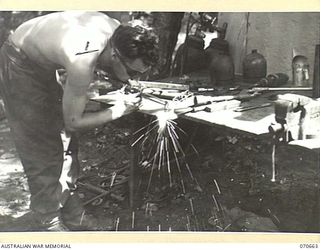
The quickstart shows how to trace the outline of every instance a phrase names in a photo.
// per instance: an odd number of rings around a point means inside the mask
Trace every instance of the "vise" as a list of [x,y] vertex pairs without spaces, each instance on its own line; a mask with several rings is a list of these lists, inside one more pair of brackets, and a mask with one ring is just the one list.
[[275,102],[275,122],[269,126],[269,131],[273,136],[272,159],[272,176],[271,181],[276,182],[276,156],[275,158],[276,150],[276,145],[280,143],[289,143],[292,141],[299,142],[303,142],[306,144],[312,144],[312,140],[307,139],[313,139],[320,140],[320,100],[315,100],[305,96],[294,94],[285,94],[283,95],[278,95],[278,99]]
[[316,100],[305,96],[294,94],[285,94],[281,95],[278,95],[278,99],[275,102],[275,123],[273,123],[269,126],[269,130],[279,142],[287,143],[294,140],[304,140],[309,139],[320,138],[320,100]]

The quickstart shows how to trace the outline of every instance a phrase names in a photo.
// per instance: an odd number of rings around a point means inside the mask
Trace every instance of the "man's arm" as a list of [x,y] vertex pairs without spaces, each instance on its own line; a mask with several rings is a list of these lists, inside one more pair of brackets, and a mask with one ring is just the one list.
[[63,102],[63,113],[64,117],[65,129],[70,132],[76,131],[82,129],[94,127],[98,126],[110,121],[118,118],[128,113],[129,113],[136,109],[130,105],[126,105],[124,101],[121,101],[117,104],[108,109],[102,111],[91,113],[84,113],[85,107],[87,103],[87,90],[90,83],[92,81],[93,71],[94,68],[86,63],[81,63],[73,64],[66,68],[68,73],[66,85],[64,89]]

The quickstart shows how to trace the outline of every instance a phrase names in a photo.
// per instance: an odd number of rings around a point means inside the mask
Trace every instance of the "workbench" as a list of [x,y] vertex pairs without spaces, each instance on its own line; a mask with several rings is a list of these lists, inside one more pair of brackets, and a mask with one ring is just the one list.
[[[308,96],[312,95],[311,91],[278,91],[276,92],[268,92],[247,101],[241,102],[240,107],[259,106],[268,103],[272,104],[270,106],[249,110],[242,112],[237,112],[233,110],[226,110],[210,112],[203,111],[191,112],[179,115],[179,118],[185,119],[194,122],[197,128],[197,124],[205,124],[216,130],[222,131],[222,134],[231,133],[238,133],[257,137],[264,136],[268,136],[272,140],[268,127],[275,122],[275,115],[273,103],[277,94],[293,93]],[[145,114],[152,115],[156,115],[160,112],[164,112],[164,107],[160,104],[147,99],[143,97],[139,111]],[[137,153],[133,149],[130,173],[131,178],[129,182],[130,198],[130,206],[133,207],[134,186],[135,166],[137,162]],[[117,91],[106,94],[106,95],[98,96],[94,98],[95,101],[104,102],[110,104],[114,104],[123,97],[123,93]],[[319,150],[320,146],[320,139],[313,139],[315,140],[294,141],[289,143],[313,150]],[[191,141],[194,135],[189,135]],[[192,98],[190,98],[190,104],[192,104]]]

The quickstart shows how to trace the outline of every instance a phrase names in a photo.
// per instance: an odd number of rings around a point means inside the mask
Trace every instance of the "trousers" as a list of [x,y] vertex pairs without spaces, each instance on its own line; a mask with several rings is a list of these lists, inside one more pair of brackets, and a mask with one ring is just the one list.
[[[2,46],[0,50],[0,93],[3,99],[7,116],[17,152],[21,160],[27,179],[31,196],[30,199],[30,209],[40,213],[50,213],[58,211],[66,201],[70,191],[60,182],[65,154],[61,134],[63,127],[62,99],[63,91],[62,86],[57,83],[56,78],[55,71],[49,71],[42,68],[34,62],[21,50],[15,47],[9,38]],[[69,145],[68,152],[76,159],[78,151],[77,137],[73,136]],[[75,160],[71,169],[67,174],[76,174],[78,170],[77,160]]]

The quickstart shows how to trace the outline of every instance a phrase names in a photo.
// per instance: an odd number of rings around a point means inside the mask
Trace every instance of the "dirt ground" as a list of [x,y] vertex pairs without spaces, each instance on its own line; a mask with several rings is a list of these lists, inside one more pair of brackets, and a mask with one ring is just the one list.
[[[178,124],[186,133],[180,142],[186,151],[186,157],[180,174],[173,169],[170,183],[167,175],[162,174],[160,178],[153,178],[148,191],[147,186],[150,174],[149,168],[136,167],[133,206],[129,206],[129,193],[128,182],[130,164],[141,153],[138,149],[134,155],[131,145],[134,137],[134,130],[149,122],[151,118],[140,114],[133,114],[94,130],[79,134],[81,173],[77,190],[88,211],[102,220],[109,218],[113,218],[115,230],[122,231],[221,231],[282,232],[320,232],[319,225],[319,154],[305,149],[283,145],[278,147],[276,155],[277,169],[276,182],[271,182],[271,141],[235,134],[219,134],[206,126],[178,119]],[[7,120],[1,120],[0,128],[0,231],[37,231],[41,229],[32,222],[28,212],[29,198],[28,188],[23,171],[10,136]],[[112,172],[116,172],[111,194],[92,200],[103,190],[110,190]],[[192,177],[185,167],[185,162],[190,166]],[[193,147],[188,147],[191,137]]]

